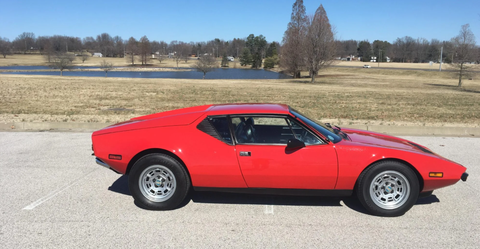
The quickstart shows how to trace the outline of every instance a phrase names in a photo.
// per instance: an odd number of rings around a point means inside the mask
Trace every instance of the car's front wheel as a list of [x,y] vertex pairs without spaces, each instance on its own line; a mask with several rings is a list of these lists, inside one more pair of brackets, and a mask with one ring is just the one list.
[[402,215],[406,212],[414,205],[418,198],[419,192],[419,182],[415,173],[407,166],[399,162],[393,161],[383,161],[375,164],[362,173],[358,180],[357,193],[359,200],[366,209],[372,214],[380,216],[398,216]]
[[178,207],[186,197],[190,187],[190,179],[184,167],[174,158],[164,154],[156,153],[147,155],[139,159],[134,165],[129,176],[129,188],[132,195],[138,205],[144,208],[154,210],[169,210]]

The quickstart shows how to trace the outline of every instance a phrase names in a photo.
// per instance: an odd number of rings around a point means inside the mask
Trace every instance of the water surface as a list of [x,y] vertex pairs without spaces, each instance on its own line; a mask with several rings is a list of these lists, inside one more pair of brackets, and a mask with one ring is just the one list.
[[[291,77],[287,75],[260,69],[256,70],[252,69],[225,69],[219,68],[206,74],[206,79],[286,79]],[[164,78],[187,79],[202,79],[203,73],[193,70],[189,71],[145,71],[141,72],[137,71],[112,71],[108,72],[108,77],[135,78]],[[104,71],[70,71],[66,70],[62,72],[64,76],[102,77],[106,76]],[[4,74],[15,74],[38,75],[60,75],[60,71],[30,71],[28,72],[4,72]]]

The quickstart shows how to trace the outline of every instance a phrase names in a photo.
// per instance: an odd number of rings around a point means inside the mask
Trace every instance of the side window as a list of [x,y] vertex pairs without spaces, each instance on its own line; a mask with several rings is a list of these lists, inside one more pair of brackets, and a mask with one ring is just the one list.
[[224,141],[230,144],[232,144],[232,140],[230,132],[228,125],[228,121],[226,117],[213,117],[209,118],[210,121],[217,131]]
[[234,127],[235,136],[238,143],[249,144],[255,143],[258,144],[287,144],[288,139],[295,138],[286,119],[282,117],[266,117],[246,116],[241,117],[232,117],[232,123]]
[[319,139],[312,133],[311,132],[300,125],[296,121],[289,119],[289,121],[292,127],[293,132],[295,133],[295,137],[299,140],[305,143],[305,145],[314,145],[323,144],[323,142]]
[[197,129],[198,129],[217,139],[222,141],[228,144],[233,145],[232,140],[230,132],[228,125],[228,121],[226,117],[208,117],[205,119],[197,125]]

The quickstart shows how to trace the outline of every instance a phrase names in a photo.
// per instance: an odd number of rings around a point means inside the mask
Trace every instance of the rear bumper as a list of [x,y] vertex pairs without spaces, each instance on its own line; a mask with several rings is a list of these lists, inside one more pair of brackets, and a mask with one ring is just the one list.
[[465,173],[462,174],[461,179],[461,180],[465,182],[467,179],[469,175],[469,174],[465,172]]

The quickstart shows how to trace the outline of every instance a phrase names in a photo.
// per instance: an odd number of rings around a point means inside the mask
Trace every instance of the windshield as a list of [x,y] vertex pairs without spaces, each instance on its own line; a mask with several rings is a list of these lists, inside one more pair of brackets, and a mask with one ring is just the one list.
[[302,121],[311,127],[315,129],[326,137],[331,141],[334,143],[336,143],[342,140],[342,138],[336,134],[334,130],[333,129],[322,124],[319,124],[302,114],[290,107],[290,111],[294,116]]

